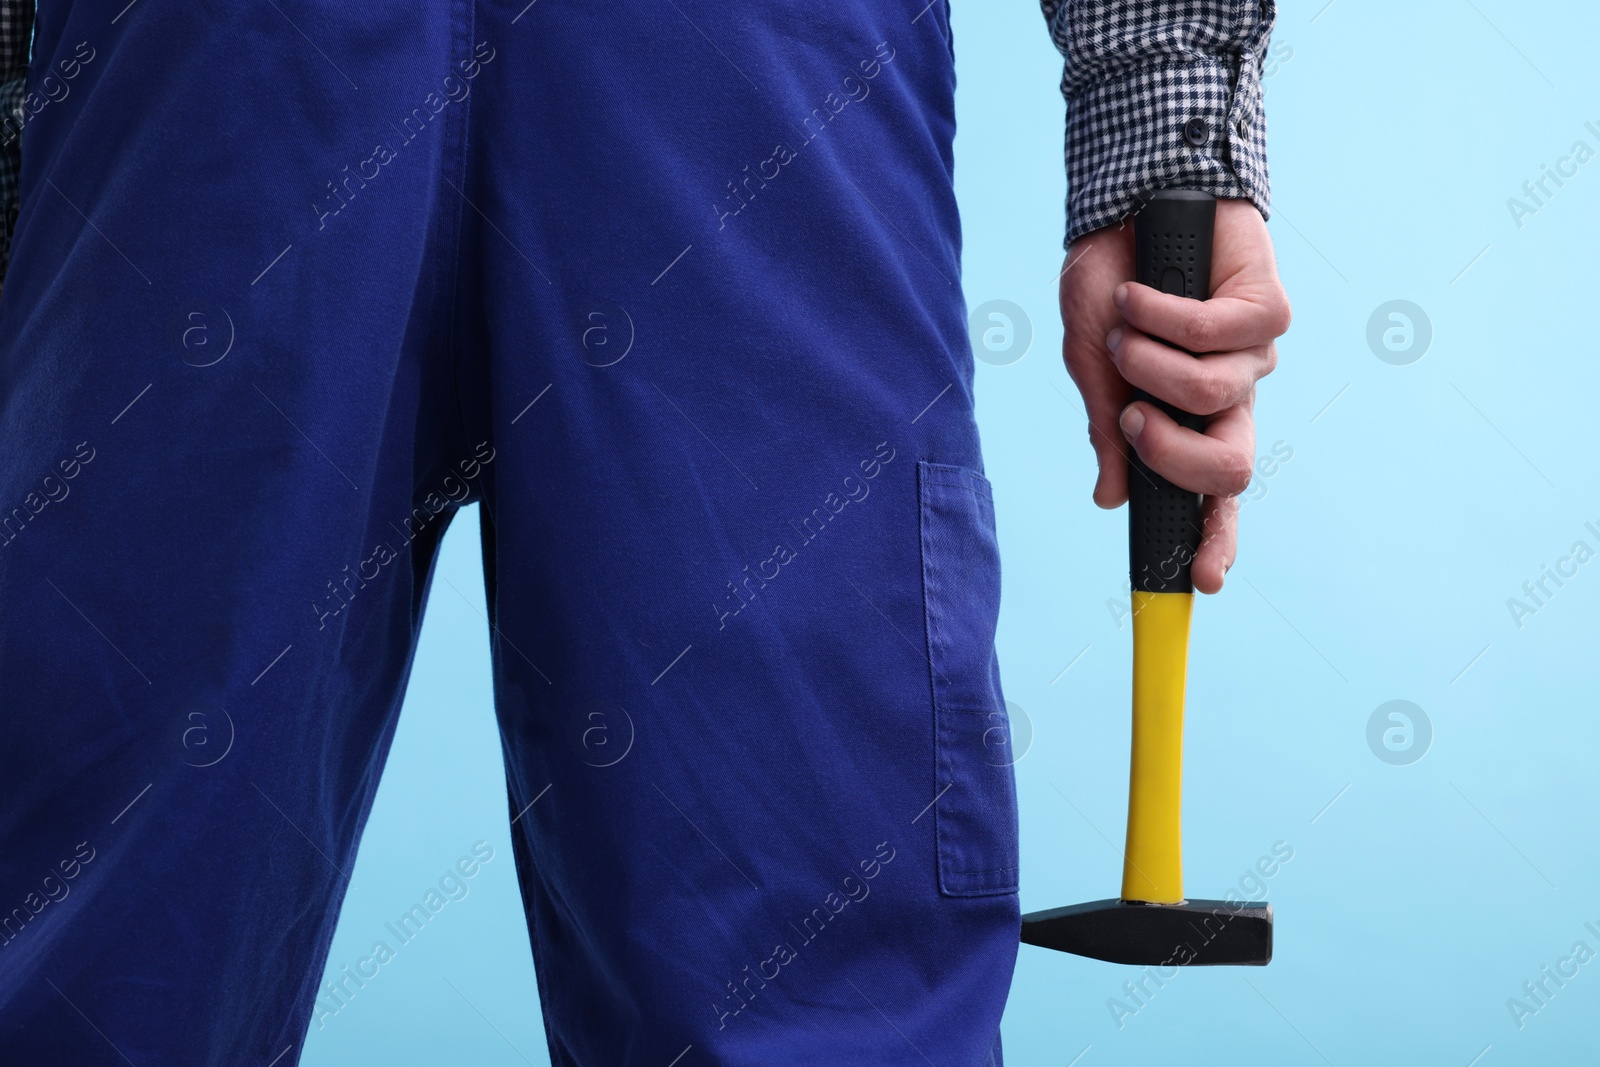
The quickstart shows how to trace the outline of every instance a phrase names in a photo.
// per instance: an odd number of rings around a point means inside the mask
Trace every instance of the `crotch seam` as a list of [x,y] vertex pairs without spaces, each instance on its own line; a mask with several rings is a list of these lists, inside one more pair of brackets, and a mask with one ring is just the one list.
[[[454,396],[459,428],[459,454],[465,455],[471,447],[469,424],[461,382],[461,363],[458,326],[460,297],[459,288],[465,189],[472,92],[468,92],[449,115],[456,127],[447,142],[441,170],[442,185],[438,195],[448,198],[451,208],[446,214],[449,232],[444,247],[449,258],[444,268],[444,279],[449,289],[445,344],[450,388]],[[472,39],[475,31],[475,0],[452,0],[452,72],[456,63],[470,63],[473,53]],[[484,508],[488,508],[486,494],[480,494]]]

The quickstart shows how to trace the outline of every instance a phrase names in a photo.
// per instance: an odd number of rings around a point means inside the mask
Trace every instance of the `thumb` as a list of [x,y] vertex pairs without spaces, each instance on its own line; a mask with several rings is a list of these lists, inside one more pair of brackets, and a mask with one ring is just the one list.
[[1102,388],[1084,391],[1089,423],[1089,433],[1098,464],[1098,473],[1093,495],[1096,505],[1104,509],[1115,509],[1127,501],[1130,446],[1118,423],[1121,412],[1127,402],[1130,391],[1124,386],[1119,389],[1111,382],[1105,382]]
[[1089,442],[1095,454],[1098,472],[1092,498],[1099,507],[1109,509],[1119,507],[1127,498],[1129,444],[1117,424],[1121,413],[1131,397],[1131,388],[1114,366],[1097,330],[1076,331],[1069,329],[1063,346],[1067,369],[1078,388],[1087,420]]

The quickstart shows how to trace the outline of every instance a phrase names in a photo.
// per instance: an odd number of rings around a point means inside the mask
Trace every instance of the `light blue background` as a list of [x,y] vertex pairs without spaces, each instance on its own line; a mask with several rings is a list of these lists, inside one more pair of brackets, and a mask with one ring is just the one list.
[[[1137,971],[1023,947],[1004,1028],[1008,1063],[1094,1066],[1153,1062],[1305,1064],[1559,1064],[1600,1061],[1600,960],[1588,964],[1518,1029],[1506,1002],[1581,939],[1600,952],[1600,868],[1596,629],[1600,560],[1588,563],[1518,628],[1506,602],[1581,539],[1600,551],[1596,463],[1594,318],[1600,274],[1600,158],[1588,163],[1518,228],[1505,203],[1581,139],[1600,151],[1600,69],[1594,61],[1600,14],[1591,3],[1284,1],[1267,92],[1278,256],[1296,318],[1258,403],[1260,453],[1281,441],[1294,457],[1255,485],[1243,510],[1243,549],[1225,592],[1198,605],[1190,686],[1185,834],[1189,891],[1220,897],[1280,841],[1294,853],[1266,884],[1278,918],[1276,958],[1269,968],[1182,971],[1140,1006],[1120,988]],[[1031,352],[1011,366],[978,365],[979,408],[1006,569],[999,646],[1007,694],[1035,735],[1019,766],[1026,910],[1116,894],[1125,811],[1129,637],[1108,608],[1125,581],[1125,516],[1091,506],[1092,461],[1075,392],[1060,365],[1055,292],[1062,208],[1060,65],[1033,3],[957,2],[954,19],[960,81],[957,174],[967,242],[964,283],[970,306],[1001,298],[1022,306],[1035,329]],[[466,513],[447,538],[409,695],[330,959],[336,973],[480,838],[497,851],[470,887],[308,1043],[306,1064],[547,1064],[511,855],[491,695],[474,513]],[[1432,347],[1409,366],[1380,362],[1365,341],[1369,315],[1393,298],[1414,301],[1432,321]],[[1368,749],[1367,719],[1392,698],[1420,705],[1435,735],[1420,762],[1391,766]],[[1119,1029],[1107,1001],[1139,1008]]]

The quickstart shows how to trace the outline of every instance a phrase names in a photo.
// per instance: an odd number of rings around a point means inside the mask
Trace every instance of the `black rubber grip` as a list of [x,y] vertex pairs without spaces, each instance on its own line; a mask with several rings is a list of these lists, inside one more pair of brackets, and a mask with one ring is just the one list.
[[[1130,579],[1133,589],[1151,592],[1192,592],[1191,564],[1201,542],[1200,495],[1175,486],[1148,468],[1136,454],[1130,453],[1129,496]],[[1196,299],[1209,298],[1216,199],[1207,193],[1179,189],[1156,191],[1134,220],[1136,281],[1162,291]],[[1207,419],[1181,411],[1137,389],[1133,398],[1157,405],[1181,424],[1200,431]]]

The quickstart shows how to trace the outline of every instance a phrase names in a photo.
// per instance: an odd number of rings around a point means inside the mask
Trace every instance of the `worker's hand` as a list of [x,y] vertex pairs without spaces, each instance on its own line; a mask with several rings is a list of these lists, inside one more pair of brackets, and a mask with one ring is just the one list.
[[[1178,486],[1202,494],[1203,541],[1192,566],[1192,582],[1201,592],[1216,593],[1237,553],[1237,496],[1249,486],[1254,459],[1253,403],[1256,382],[1276,366],[1275,340],[1290,326],[1290,306],[1278,277],[1270,236],[1258,210],[1247,200],[1218,200],[1216,213],[1211,299],[1201,302],[1163,293],[1135,282],[1132,223],[1095,231],[1072,242],[1060,282],[1066,368],[1084,397],[1099,473],[1092,497],[1101,508],[1115,508],[1128,499],[1129,444],[1151,468]],[[1132,385],[1210,422],[1203,434],[1183,428],[1150,403],[1130,403]],[[1202,355],[1197,358],[1162,341]]]

